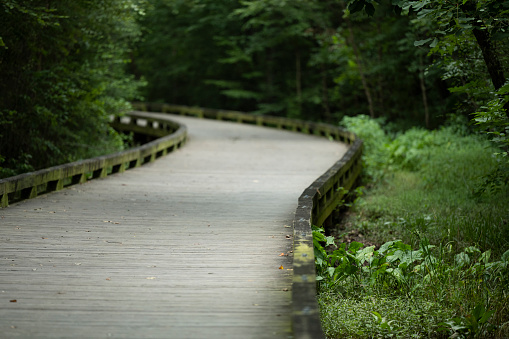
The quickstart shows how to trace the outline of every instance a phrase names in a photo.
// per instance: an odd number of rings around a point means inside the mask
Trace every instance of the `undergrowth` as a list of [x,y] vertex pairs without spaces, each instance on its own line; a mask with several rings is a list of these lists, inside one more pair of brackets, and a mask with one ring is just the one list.
[[[491,155],[496,151],[487,140],[468,131],[466,127],[456,124],[434,131],[413,129],[391,138],[383,130],[379,122],[365,117],[346,118],[345,126],[359,135],[365,142],[365,172],[370,180],[363,196],[358,199],[336,231],[314,228],[315,251],[322,325],[328,338],[431,338],[488,338],[509,337],[509,264],[509,196],[504,164]],[[354,242],[348,235],[352,230],[361,235]],[[489,177],[496,171],[500,172],[499,181]]]

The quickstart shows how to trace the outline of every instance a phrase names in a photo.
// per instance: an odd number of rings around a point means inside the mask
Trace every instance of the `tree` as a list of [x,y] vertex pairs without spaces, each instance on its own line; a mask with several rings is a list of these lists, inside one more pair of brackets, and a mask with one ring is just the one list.
[[221,89],[210,80],[220,80],[226,83],[236,83],[239,75],[245,73],[246,69],[242,63],[228,64],[219,62],[224,58],[233,57],[225,52],[234,41],[241,30],[241,23],[231,19],[231,14],[239,5],[234,1],[194,0],[177,1],[153,0],[145,16],[139,21],[143,29],[143,40],[138,44],[134,59],[137,76],[146,78],[148,85],[144,93],[147,99],[153,101],[162,101],[188,105],[198,105],[216,108],[247,109],[247,105],[236,99],[227,100],[221,93]]
[[[422,0],[418,1],[394,0],[395,9],[399,14],[403,10],[407,13],[416,12],[419,20],[429,20],[435,23],[435,30],[430,33],[431,37],[422,40],[416,41],[415,45],[420,46],[431,41],[430,47],[436,47],[440,40],[465,34],[473,35],[482,54],[485,65],[495,90],[499,90],[506,82],[505,71],[499,53],[500,48],[497,49],[496,43],[507,39],[509,35],[507,17],[509,9],[505,1],[501,0]],[[374,14],[375,8],[371,0],[350,0],[348,8],[353,13],[358,12],[364,9],[369,16]],[[507,116],[509,117],[509,105],[507,102],[505,107]]]
[[[509,64],[509,47],[508,43],[509,33],[509,24],[507,20],[509,9],[505,0],[423,0],[419,1],[393,0],[395,11],[408,14],[417,13],[416,21],[426,23],[428,37],[415,41],[415,46],[422,46],[429,43],[432,53],[440,55],[440,59],[433,64],[444,69],[443,78],[453,80],[451,92],[464,94],[466,98],[465,103],[467,114],[472,114],[473,121],[491,136],[493,140],[502,146],[503,151],[499,153],[509,161],[508,153],[509,143],[509,83],[505,75]],[[367,14],[374,15],[375,9],[371,0],[350,0],[348,7],[352,13],[365,10]]]
[[[434,37],[418,42],[419,45],[433,39],[432,45],[436,45],[441,36],[461,35],[470,33],[474,36],[483,58],[486,68],[495,90],[499,90],[506,82],[505,72],[496,45],[497,41],[501,41],[509,36],[509,32],[505,32],[505,28],[509,28],[509,24],[505,19],[509,13],[509,8],[501,0],[490,0],[476,1],[472,0],[462,1],[451,1],[435,0],[421,2],[410,1],[407,6],[418,11],[418,17],[422,19],[430,19],[437,23],[437,28],[434,33]],[[509,116],[509,110],[505,112]]]
[[143,2],[135,0],[91,1],[87,0],[64,0],[60,1],[36,0],[32,1],[6,0],[0,6],[0,33],[2,44],[0,48],[0,124],[1,128],[0,143],[0,157],[1,175],[6,176],[105,153],[122,147],[122,139],[108,126],[109,116],[129,109],[128,100],[134,96],[139,85],[126,75],[125,70],[132,44],[139,38],[139,30],[134,18],[142,14]]
[[340,120],[343,115],[364,114],[370,110],[375,117],[385,117],[389,121],[405,121],[407,125],[418,124],[436,126],[439,115],[443,113],[444,102],[449,93],[434,88],[433,81],[441,81],[436,71],[424,77],[425,67],[431,60],[422,49],[414,49],[412,37],[407,35],[413,30],[410,18],[395,15],[387,5],[371,20],[365,17],[342,17],[342,4],[336,0],[248,0],[238,1],[201,0],[183,1],[153,0],[151,8],[141,20],[144,31],[143,40],[135,54],[135,74],[148,80],[146,95],[149,100],[249,111],[258,114],[268,114],[332,122]]

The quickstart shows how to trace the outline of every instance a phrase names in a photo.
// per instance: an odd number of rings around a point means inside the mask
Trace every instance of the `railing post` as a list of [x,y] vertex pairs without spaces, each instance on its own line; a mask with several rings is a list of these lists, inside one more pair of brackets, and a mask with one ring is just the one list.
[[37,186],[33,186],[21,190],[21,198],[24,199],[31,199],[36,197],[37,195]]
[[9,203],[8,193],[6,193],[2,194],[2,195],[0,204],[2,208],[7,207],[8,207]]
[[92,177],[93,179],[102,178],[107,176],[107,171],[106,167],[103,166],[103,167],[93,171]]
[[71,184],[73,185],[83,183],[87,181],[86,177],[84,173],[79,173],[81,174],[77,174],[73,176],[72,176],[71,180]]
[[59,180],[49,181],[47,184],[47,191],[55,191],[63,189],[64,185],[63,186],[63,182],[60,178]]

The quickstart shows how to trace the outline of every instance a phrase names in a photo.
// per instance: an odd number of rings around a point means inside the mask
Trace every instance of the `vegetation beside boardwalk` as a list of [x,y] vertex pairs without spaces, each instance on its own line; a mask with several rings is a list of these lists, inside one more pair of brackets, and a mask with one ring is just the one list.
[[509,336],[507,285],[509,146],[509,35],[507,0],[407,0],[389,1],[353,0],[96,0],[2,0],[0,6],[0,178],[122,149],[126,140],[108,125],[110,115],[120,115],[131,108],[129,100],[141,100],[244,111],[259,115],[272,115],[344,125],[365,140],[366,189],[342,224],[347,227],[334,237],[317,228],[315,232],[324,328],[330,337]]
[[508,131],[509,87],[506,76],[509,69],[509,33],[507,20],[508,4],[497,0],[420,1],[322,0],[59,0],[2,0],[0,6],[0,175],[4,177],[122,149],[124,140],[108,126],[109,117],[130,109],[129,101],[136,100],[244,111],[259,115],[271,115],[337,124],[345,116],[368,114],[374,118],[382,117],[401,133],[412,126],[424,126],[429,129],[439,128],[445,122],[448,113],[455,112],[478,124],[502,147],[509,147]]
[[123,149],[125,138],[109,126],[110,116],[121,114],[131,109],[129,101],[138,98],[137,92],[143,81],[134,79],[127,71],[134,44],[139,41],[141,34],[136,18],[144,13],[137,0],[113,0],[105,1],[71,0],[48,1],[44,0],[1,0],[0,5],[0,119],[0,178],[7,177],[64,163],[115,152]]
[[475,338],[508,336],[509,331],[509,192],[507,183],[496,175],[501,161],[491,154],[497,151],[482,135],[472,134],[467,125],[456,122],[435,131],[415,129],[390,137],[382,128],[380,123],[367,117],[345,118],[344,125],[365,140],[366,187],[340,223],[337,230],[314,229],[320,303],[323,328],[329,338],[395,337],[400,338],[456,337]]

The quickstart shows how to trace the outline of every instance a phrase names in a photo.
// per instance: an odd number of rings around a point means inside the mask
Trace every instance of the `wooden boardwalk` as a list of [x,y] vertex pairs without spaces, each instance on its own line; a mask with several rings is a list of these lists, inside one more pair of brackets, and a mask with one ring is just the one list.
[[0,210],[0,338],[291,338],[291,278],[292,220],[299,196],[305,188],[339,159],[347,149],[344,145],[323,138],[260,127],[174,116],[189,127],[189,141],[183,148],[148,165],[19,203]]

